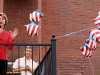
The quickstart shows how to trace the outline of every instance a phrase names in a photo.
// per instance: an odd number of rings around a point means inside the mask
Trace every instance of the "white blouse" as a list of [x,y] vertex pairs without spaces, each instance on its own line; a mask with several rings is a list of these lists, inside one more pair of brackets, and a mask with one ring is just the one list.
[[[39,64],[34,61],[31,60],[33,59],[27,60],[26,61],[25,57],[22,58],[16,59],[15,64],[14,62],[13,68],[24,67],[27,65],[31,67],[30,68],[34,70],[38,65]],[[21,71],[21,75],[31,75],[33,74],[29,71]],[[33,65],[33,67],[31,66]],[[33,64],[32,63],[33,61]]]

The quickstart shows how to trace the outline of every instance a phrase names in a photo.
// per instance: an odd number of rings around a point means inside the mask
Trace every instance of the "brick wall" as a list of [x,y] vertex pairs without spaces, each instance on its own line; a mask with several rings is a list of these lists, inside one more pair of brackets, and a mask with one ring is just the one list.
[[[89,33],[89,30],[91,29],[86,29],[91,27],[95,26],[94,25],[92,21],[98,14],[99,9],[100,7],[99,0],[65,0],[51,0],[53,1],[47,0],[43,0],[42,3],[42,10],[44,13],[45,14],[43,18],[42,19],[42,42],[46,42],[50,40],[51,36],[51,34],[55,34],[57,38],[57,74],[60,75],[93,75],[93,70],[95,74],[96,75],[98,75],[98,72],[100,72],[100,67],[99,62],[100,64],[99,58],[100,60],[99,54],[100,56],[99,49],[99,44],[97,45],[97,49],[93,52],[93,56],[91,57],[90,58],[91,61],[90,62],[88,58],[84,58],[81,53],[80,49],[79,49],[80,47],[84,42]],[[59,38],[59,36],[61,36],[72,33],[74,32],[78,32],[72,35],[61,37],[63,38]],[[91,66],[92,67],[94,68],[92,70]],[[83,30],[85,31],[80,31]],[[87,30],[84,30],[85,29]],[[92,66],[91,65],[92,63]]]
[[[88,33],[91,28],[92,27],[94,26],[92,20],[96,17],[100,7],[100,1],[98,0],[59,0],[42,0],[42,11],[44,14],[43,18],[41,19],[42,21],[41,27],[42,25],[41,32],[41,39],[42,43],[46,43],[50,42],[52,33],[53,34],[55,34],[57,38],[57,75],[93,75],[93,71],[94,73],[94,75],[98,75],[98,74],[100,71],[100,60],[99,62],[100,57],[99,48],[100,48],[99,44],[97,44],[97,48],[94,52],[93,50],[93,56],[89,58],[85,58],[83,57],[79,48],[84,42],[89,33]],[[25,36],[25,31],[23,25],[28,23],[29,22],[29,18],[28,18],[30,11],[37,8],[37,0],[4,0],[4,12],[7,13],[7,14],[9,18],[9,22],[7,26],[6,27],[7,30],[12,30],[16,27],[18,28],[20,32],[17,38],[16,37],[16,41],[31,42],[31,37],[26,35]],[[74,31],[74,34],[68,36],[60,37],[58,36],[62,36],[64,35],[73,33]],[[34,41],[37,42],[37,37],[36,38],[35,36]],[[86,29],[89,28],[90,28],[90,29]],[[80,31],[83,30],[85,31]],[[84,30],[85,29],[87,30]],[[23,38],[24,37],[26,38]]]

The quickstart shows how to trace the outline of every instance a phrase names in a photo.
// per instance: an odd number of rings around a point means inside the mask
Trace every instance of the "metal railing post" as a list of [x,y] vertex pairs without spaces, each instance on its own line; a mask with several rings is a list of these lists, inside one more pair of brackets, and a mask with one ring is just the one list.
[[51,56],[52,62],[51,60],[52,64],[52,75],[57,75],[56,68],[56,41],[54,33],[52,36],[51,42],[52,46],[51,52]]

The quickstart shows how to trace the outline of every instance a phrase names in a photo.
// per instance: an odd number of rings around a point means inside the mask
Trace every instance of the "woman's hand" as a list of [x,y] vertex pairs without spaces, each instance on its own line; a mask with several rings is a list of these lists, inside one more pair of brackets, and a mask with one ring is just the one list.
[[27,70],[28,68],[28,72],[29,70],[32,74],[33,72],[34,70],[33,68],[33,71],[32,71],[31,67],[27,65],[26,68]]
[[13,32],[11,31],[10,30],[10,35],[13,40],[14,40],[18,33],[18,29],[16,27]]

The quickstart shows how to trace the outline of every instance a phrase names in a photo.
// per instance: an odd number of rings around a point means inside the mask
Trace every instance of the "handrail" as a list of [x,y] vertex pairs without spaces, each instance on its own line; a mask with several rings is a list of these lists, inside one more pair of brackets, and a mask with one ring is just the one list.
[[41,65],[46,57],[50,52],[51,50],[51,46],[50,48],[44,56],[40,63],[37,67],[34,72],[35,73],[39,67],[39,65]]
[[46,43],[44,44],[32,43],[4,43],[0,42],[0,45],[4,45],[8,46],[6,45],[17,46],[52,46],[52,45],[47,43],[46,45]]
[[[48,72],[49,70],[48,69],[51,69],[51,67],[49,67],[50,64],[49,65],[46,64],[51,63],[50,61],[48,62],[48,61],[46,61],[48,59],[48,57],[51,57],[51,50],[52,48],[50,47],[50,49],[47,52],[37,67],[34,72],[33,75],[47,75],[50,74],[50,72]],[[49,60],[52,59],[50,58]],[[50,56],[48,56],[50,54]],[[46,62],[47,62],[47,63]],[[48,67],[48,68],[47,67]],[[46,72],[47,71],[47,72]]]

